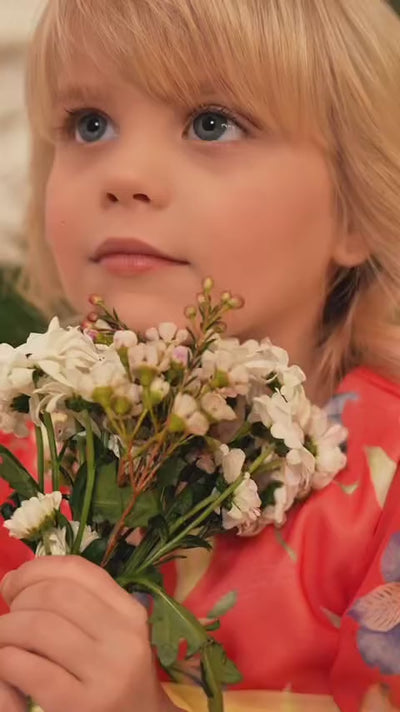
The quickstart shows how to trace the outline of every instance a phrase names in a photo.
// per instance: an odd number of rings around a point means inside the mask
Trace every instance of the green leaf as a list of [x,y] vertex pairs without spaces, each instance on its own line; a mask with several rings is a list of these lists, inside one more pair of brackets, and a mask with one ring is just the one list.
[[81,518],[86,485],[87,471],[85,462],[80,468],[72,488],[72,492],[70,500],[70,505],[74,521],[79,521]]
[[2,266],[0,270],[0,301],[1,323],[1,340],[10,344],[16,347],[25,341],[31,332],[38,332],[45,331],[47,322],[45,318],[27,301],[22,297],[17,288],[19,277],[19,271],[12,268]]
[[204,644],[206,640],[206,634],[193,614],[167,595],[163,590],[159,595],[154,595],[154,608],[150,621],[152,625],[151,636],[152,643],[156,648],[161,664],[168,668],[177,661],[180,644],[182,640],[187,641],[187,658],[196,654]]
[[213,547],[207,540],[195,535],[187,535],[179,544],[179,549],[203,548],[209,551],[211,551]]
[[158,515],[152,519],[149,524],[149,530],[153,533],[157,535],[158,539],[161,544],[165,544],[169,539],[170,533],[167,521],[163,515]]
[[182,516],[188,513],[192,508],[194,504],[194,498],[192,488],[187,484],[176,498],[171,508],[170,513],[175,515]]
[[39,491],[39,487],[37,483],[34,479],[13,454],[6,448],[0,445],[0,477],[6,481],[22,498],[29,499],[37,495]]
[[95,564],[100,565],[106,551],[108,543],[108,540],[104,538],[98,539],[92,542],[81,554],[82,557]]
[[121,517],[124,511],[132,498],[132,491],[130,486],[119,487],[117,480],[117,461],[114,460],[110,462],[100,463],[97,469],[96,478],[92,501],[92,517],[93,521],[98,523],[106,521],[112,523],[116,523]]
[[264,491],[260,495],[261,502],[262,502],[261,506],[262,510],[268,506],[273,506],[276,504],[275,499],[275,491],[281,487],[284,483],[276,481],[272,481]]
[[210,640],[201,652],[202,663],[203,682],[207,691],[208,696],[218,698],[222,686],[235,684],[241,681],[242,677],[236,665],[228,658],[223,646],[214,640]]
[[236,591],[232,591],[225,595],[215,606],[206,617],[211,620],[217,618],[219,618],[224,615],[236,605],[238,599],[238,595]]
[[148,527],[149,521],[161,513],[161,505],[158,492],[154,490],[149,490],[144,492],[138,497],[132,512],[126,519],[126,526],[131,528],[142,527]]
[[211,621],[211,622],[204,625],[205,630],[209,632],[213,632],[219,630],[221,626],[221,624],[219,620],[214,620],[216,621]]
[[187,462],[180,457],[172,457],[164,463],[157,473],[157,483],[162,487],[167,487],[172,485],[176,486],[178,482],[181,473],[185,468],[187,466]]

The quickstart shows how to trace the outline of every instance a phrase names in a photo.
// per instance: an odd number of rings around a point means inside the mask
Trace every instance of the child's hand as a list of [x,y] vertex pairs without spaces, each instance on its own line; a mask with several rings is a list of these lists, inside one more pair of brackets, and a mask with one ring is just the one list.
[[0,712],[26,712],[27,703],[25,697],[9,685],[5,683],[0,681]]
[[[47,712],[70,712],[75,709],[84,712],[171,712],[176,708],[167,700],[157,679],[148,637],[146,610],[115,583],[105,571],[79,556],[64,557],[42,557],[26,563],[3,580],[1,593],[11,609],[10,613],[0,618],[0,681],[14,688],[31,697]],[[19,711],[16,697],[15,712]]]

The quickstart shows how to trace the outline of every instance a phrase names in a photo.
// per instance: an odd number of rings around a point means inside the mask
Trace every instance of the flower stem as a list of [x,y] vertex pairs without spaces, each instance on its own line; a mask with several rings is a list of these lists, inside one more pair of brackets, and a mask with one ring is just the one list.
[[83,536],[89,513],[91,504],[95,482],[95,475],[96,471],[95,466],[95,457],[93,432],[89,413],[87,411],[85,415],[86,425],[86,462],[87,472],[86,485],[82,511],[78,532],[72,548],[72,554],[79,554]]
[[40,426],[36,426],[35,429],[37,452],[37,460],[38,482],[40,490],[43,494],[45,490],[44,479],[45,466],[44,459],[44,447],[43,434],[42,430]]
[[[191,628],[191,634],[190,636],[192,644],[194,642],[201,659],[203,671],[203,681],[205,676],[208,683],[212,683],[211,690],[209,684],[207,685],[208,707],[208,712],[223,712],[224,708],[222,686],[210,664],[207,653],[207,649],[211,641],[204,627],[191,612],[168,595],[165,590],[154,582],[146,577],[136,577],[130,582],[147,590],[153,595],[162,599],[164,606],[165,614],[169,619],[169,625],[173,627],[177,625],[177,621],[185,621],[181,625],[184,629]],[[118,582],[122,586],[126,585],[123,575]]]
[[44,422],[47,432],[49,444],[51,461],[52,479],[52,485],[53,491],[59,491],[60,487],[60,474],[56,441],[54,429],[53,424],[50,413],[45,412],[43,418]]
[[52,555],[49,537],[49,533],[50,532],[47,531],[43,532],[43,540],[45,551],[46,556],[50,556]]
[[[236,479],[234,483],[218,496],[213,498],[210,504],[201,512],[197,518],[193,521],[182,531],[158,549],[136,569],[135,574],[136,575],[145,570],[152,565],[156,565],[158,561],[171,552],[178,548],[181,541],[207,519],[236,489],[244,481],[244,474]],[[127,565],[121,576],[123,577],[132,573],[130,569],[128,560]],[[190,513],[181,519],[184,524],[192,513]],[[208,503],[210,499],[209,496],[202,504]]]
[[260,455],[252,464],[249,468],[248,473],[253,474],[264,464],[266,459],[274,452],[274,447],[275,446],[271,445],[263,452]]

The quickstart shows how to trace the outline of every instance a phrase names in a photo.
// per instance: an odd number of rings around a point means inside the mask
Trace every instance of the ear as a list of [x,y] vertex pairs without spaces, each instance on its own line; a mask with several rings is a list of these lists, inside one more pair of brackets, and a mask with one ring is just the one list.
[[359,266],[368,260],[370,256],[370,251],[363,236],[357,233],[350,232],[344,233],[337,235],[336,241],[334,247],[332,256],[335,263],[340,267],[351,268]]

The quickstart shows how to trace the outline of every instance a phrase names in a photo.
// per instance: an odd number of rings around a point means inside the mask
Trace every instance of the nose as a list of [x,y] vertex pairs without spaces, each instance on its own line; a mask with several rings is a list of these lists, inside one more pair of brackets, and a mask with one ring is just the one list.
[[118,205],[127,207],[140,204],[144,204],[158,208],[164,207],[170,201],[171,177],[168,167],[173,165],[173,161],[166,156],[167,150],[159,146],[157,152],[154,146],[150,148],[148,142],[139,144],[135,140],[134,145],[114,145],[105,159],[105,164],[102,173],[102,189],[103,203],[106,208]]
[[146,203],[150,203],[151,202],[150,198],[147,194],[143,193],[135,193],[132,195],[128,195],[128,197],[123,198],[121,191],[119,191],[117,196],[114,192],[107,192],[106,197],[107,201],[111,203],[118,203],[122,202],[126,200],[130,201],[131,199],[135,201]]

